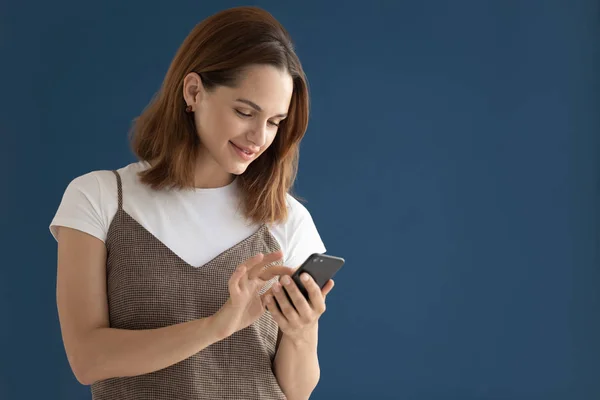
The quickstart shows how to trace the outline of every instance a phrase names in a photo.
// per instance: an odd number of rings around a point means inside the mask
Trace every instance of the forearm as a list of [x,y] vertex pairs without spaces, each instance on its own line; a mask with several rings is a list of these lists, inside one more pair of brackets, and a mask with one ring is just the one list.
[[223,338],[213,322],[211,317],[156,329],[142,330],[128,330],[108,328],[98,328],[83,338],[78,349],[74,353],[74,359],[70,361],[78,380],[84,384],[91,384],[96,381],[116,377],[134,376],[153,372],[175,364],[193,355]]
[[318,334],[318,326],[315,326],[306,336],[300,340],[293,340],[285,335],[282,336],[274,362],[274,369],[277,380],[288,400],[293,400],[308,399],[318,383],[320,376],[320,370],[317,352]]

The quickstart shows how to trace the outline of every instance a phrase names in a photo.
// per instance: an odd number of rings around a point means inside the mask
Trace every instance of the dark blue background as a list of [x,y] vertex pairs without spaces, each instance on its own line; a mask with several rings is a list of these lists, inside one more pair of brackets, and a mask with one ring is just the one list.
[[[313,399],[600,399],[600,211],[600,9],[598,1],[474,1],[255,2],[271,11],[290,30],[310,81],[313,107],[309,131],[303,143],[297,192],[304,197],[331,254],[347,258],[322,320],[320,350],[322,377]],[[127,129],[158,88],[177,47],[195,24],[216,11],[243,3],[228,1],[39,1],[5,1],[0,4],[0,119],[2,190],[0,305],[1,322],[0,399],[89,399],[89,389],[78,384],[70,371],[62,345],[55,302],[56,245],[47,228],[69,180],[90,170],[118,168],[134,160],[127,144]]]

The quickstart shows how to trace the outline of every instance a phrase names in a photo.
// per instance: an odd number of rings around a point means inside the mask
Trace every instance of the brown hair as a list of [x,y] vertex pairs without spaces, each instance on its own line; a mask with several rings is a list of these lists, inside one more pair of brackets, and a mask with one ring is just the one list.
[[186,105],[183,96],[183,79],[190,72],[198,73],[207,91],[213,90],[218,86],[234,87],[243,69],[251,65],[270,65],[288,71],[293,80],[293,91],[287,118],[281,122],[273,143],[258,159],[254,160],[237,180],[242,194],[242,209],[248,219],[260,223],[283,221],[287,218],[286,194],[291,191],[297,172],[299,153],[299,144],[307,129],[309,113],[309,99],[307,81],[289,35],[282,25],[268,12],[256,7],[238,7],[219,12],[197,24],[179,48],[167,72],[161,88],[140,116],[135,119],[131,134],[131,143],[134,153],[143,161],[152,161],[152,166],[140,174],[142,182],[156,189],[169,187],[186,188],[194,186],[194,168],[200,143],[192,115],[185,112]]

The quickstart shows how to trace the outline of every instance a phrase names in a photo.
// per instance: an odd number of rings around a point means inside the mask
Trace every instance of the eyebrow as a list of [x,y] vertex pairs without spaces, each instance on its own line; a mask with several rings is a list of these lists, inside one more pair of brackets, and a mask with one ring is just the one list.
[[[244,103],[254,108],[257,112],[261,112],[263,111],[262,108],[255,103],[249,100],[240,98],[235,100],[238,102]],[[279,114],[274,116],[274,117],[279,118],[285,118],[289,115],[286,113],[282,114]]]

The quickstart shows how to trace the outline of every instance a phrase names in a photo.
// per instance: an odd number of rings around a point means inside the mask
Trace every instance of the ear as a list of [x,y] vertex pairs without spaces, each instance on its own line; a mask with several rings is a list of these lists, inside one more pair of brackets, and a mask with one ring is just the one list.
[[204,89],[201,78],[196,72],[191,72],[185,76],[183,83],[183,95],[186,105],[192,107],[192,111],[196,111],[198,106],[202,99],[204,95]]

